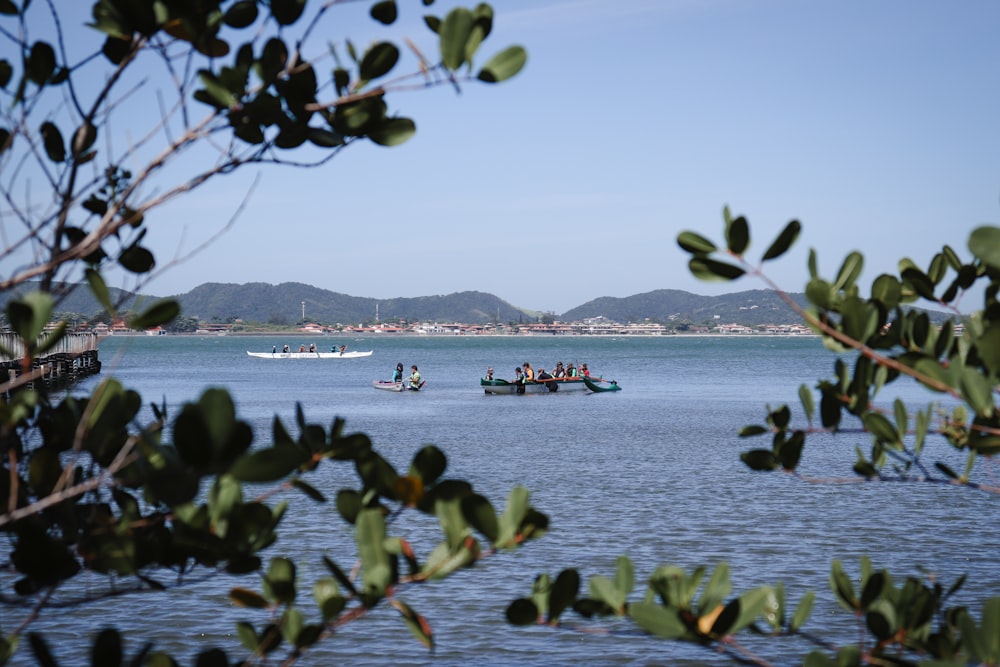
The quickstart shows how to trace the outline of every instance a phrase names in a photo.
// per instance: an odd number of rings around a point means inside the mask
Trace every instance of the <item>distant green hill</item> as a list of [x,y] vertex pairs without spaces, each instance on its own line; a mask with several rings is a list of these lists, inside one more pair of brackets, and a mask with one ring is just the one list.
[[[205,283],[184,294],[172,295],[181,304],[183,316],[207,322],[243,321],[290,325],[305,320],[327,325],[373,322],[377,315],[380,322],[397,320],[476,323],[537,321],[542,313],[517,307],[491,294],[473,291],[423,297],[382,299],[350,296],[300,283],[291,282],[275,285],[264,283],[231,284],[225,283]],[[599,317],[619,322],[670,321],[694,324],[735,323],[751,325],[796,323],[798,318],[773,290],[754,290],[715,296],[705,296],[679,290],[664,289],[625,297],[603,297],[590,301],[554,317],[561,321],[577,321]],[[56,311],[96,316],[101,309],[84,287],[63,298]],[[113,298],[121,302],[123,312],[137,303],[148,304],[162,297],[111,290]],[[792,294],[792,299],[805,306],[804,294]]]

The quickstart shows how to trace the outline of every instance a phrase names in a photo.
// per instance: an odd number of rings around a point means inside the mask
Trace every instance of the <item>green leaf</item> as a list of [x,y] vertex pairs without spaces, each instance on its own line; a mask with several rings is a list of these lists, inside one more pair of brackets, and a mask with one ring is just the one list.
[[447,468],[447,459],[445,455],[438,447],[431,445],[427,445],[419,450],[415,455],[410,467],[410,474],[420,478],[424,485],[428,486],[437,481]]
[[340,515],[348,524],[354,524],[363,506],[363,502],[359,493],[351,489],[342,489],[337,494],[335,504]]
[[796,632],[804,625],[811,613],[813,607],[815,596],[815,592],[807,591],[800,600],[789,626],[790,632]]
[[706,255],[718,251],[714,243],[700,235],[690,231],[686,231],[679,234],[677,238],[678,245],[685,251],[695,255]]
[[99,632],[94,642],[91,654],[91,664],[112,667],[116,667],[122,664],[123,653],[122,640],[120,633],[115,628],[105,628]]
[[740,458],[743,463],[753,470],[758,471],[771,471],[779,468],[779,463],[771,450],[761,449],[757,449],[741,453]]
[[132,329],[141,330],[153,328],[170,322],[176,319],[180,314],[180,305],[176,300],[170,299],[166,299],[157,302],[141,313],[137,315],[129,321],[129,325]]
[[155,256],[147,249],[137,245],[133,245],[124,249],[118,257],[118,261],[121,266],[132,273],[140,274],[150,272],[155,266]]
[[984,226],[975,229],[970,235],[968,241],[968,248],[975,257],[985,264],[1000,271],[1000,227]]
[[313,596],[322,614],[324,621],[328,622],[337,617],[346,606],[346,600],[341,593],[340,588],[337,583],[335,578],[327,577],[321,577],[314,582],[313,589]]
[[49,44],[45,42],[35,42],[31,47],[30,52],[26,66],[26,73],[29,79],[38,86],[42,86],[49,81],[56,69],[56,56],[53,47]]
[[976,367],[962,367],[959,371],[959,389],[963,398],[974,412],[980,417],[989,418],[993,415],[994,410],[993,395],[993,387],[989,379],[985,376]]
[[933,301],[938,300],[934,294],[934,285],[928,276],[918,269],[914,267],[903,269],[901,275],[907,285],[913,289],[920,297]]
[[485,536],[491,544],[495,544],[499,535],[499,523],[494,509],[486,498],[478,494],[472,494],[461,499],[460,504],[463,516],[470,526]]
[[531,600],[524,598],[520,598],[511,603],[507,608],[505,614],[508,623],[517,626],[535,625],[538,621],[539,613],[537,606]]
[[53,301],[51,295],[45,292],[36,291],[27,294],[21,298],[9,301],[7,305],[7,317],[11,327],[24,342],[27,346],[33,346],[52,317]]
[[519,73],[525,65],[527,60],[527,52],[522,46],[511,46],[496,54],[486,63],[477,75],[478,80],[488,83],[499,83],[511,78]]
[[246,482],[270,482],[283,479],[296,470],[308,459],[307,455],[295,448],[285,446],[256,450],[242,457],[235,462],[229,472],[236,479]]
[[239,0],[226,10],[222,20],[227,26],[239,29],[246,28],[255,22],[258,17],[257,3],[252,0]]
[[797,220],[791,220],[785,227],[779,235],[767,250],[762,257],[762,261],[766,261],[777,258],[784,254],[794,243],[801,231],[801,223]]
[[283,26],[291,25],[298,21],[302,14],[305,8],[306,0],[271,0],[270,6],[272,15],[279,24]]
[[445,68],[452,71],[459,69],[466,62],[466,46],[474,26],[475,16],[466,8],[456,8],[449,12],[439,29],[439,38],[441,61]]
[[815,406],[813,394],[810,388],[803,384],[799,386],[798,395],[808,422],[812,422],[815,411]]
[[749,233],[749,226],[747,221],[743,216],[739,216],[728,223],[725,230],[725,237],[727,242],[727,246],[730,252],[737,256],[742,256],[749,245],[750,240]]
[[835,292],[851,289],[855,284],[863,269],[864,261],[863,256],[857,252],[851,252],[844,260],[842,264],[836,280],[833,286]]
[[396,4],[394,0],[381,0],[371,7],[370,13],[371,17],[377,21],[385,25],[390,25],[396,21],[398,13]]
[[590,578],[588,583],[589,593],[590,597],[604,603],[618,614],[623,613],[627,596],[627,591],[623,591],[609,578],[601,575],[597,575]]
[[855,594],[851,580],[843,570],[842,566],[839,560],[835,559],[832,564],[831,570],[830,581],[831,588],[836,594],[838,603],[847,610],[853,612],[858,611],[860,607],[860,603]]
[[400,117],[386,119],[377,126],[368,132],[368,137],[375,143],[382,146],[390,147],[402,144],[409,140],[416,132],[415,124],[412,119]]
[[867,431],[871,433],[881,442],[894,445],[901,445],[899,433],[895,427],[886,417],[879,413],[873,412],[868,412],[862,416],[862,421]]
[[362,85],[367,82],[389,73],[399,60],[399,49],[393,44],[389,42],[380,42],[375,44],[366,51],[359,66],[359,73]]
[[6,88],[12,77],[13,73],[13,68],[7,60],[0,60],[0,88]]
[[57,126],[47,120],[40,126],[40,133],[42,137],[45,150],[47,155],[53,162],[60,163],[64,161],[66,156],[66,149],[63,137]]
[[901,303],[902,297],[902,286],[896,278],[887,274],[880,274],[872,284],[871,299],[878,301],[888,309],[893,309]]
[[687,629],[675,610],[666,608],[652,602],[640,601],[629,606],[629,615],[643,631],[658,637],[669,639],[676,639],[685,635]]
[[239,102],[238,98],[224,85],[214,73],[209,70],[202,69],[198,71],[199,78],[204,86],[209,99],[200,101],[206,101],[219,109],[230,109],[236,107]]
[[737,279],[743,276],[745,272],[742,268],[726,263],[704,257],[694,257],[689,262],[689,271],[697,278],[707,281],[729,281]]
[[413,610],[408,604],[397,598],[393,598],[390,603],[402,616],[406,625],[413,635],[428,649],[433,650],[434,646],[433,632],[429,624],[425,618]]
[[80,126],[75,132],[73,137],[71,149],[74,157],[78,159],[93,145],[97,137],[97,130],[95,126],[88,122]]
[[229,598],[232,603],[239,607],[258,609],[265,609],[270,606],[267,600],[259,594],[253,591],[246,589],[237,587],[230,590],[229,594]]
[[634,566],[631,559],[623,555],[616,558],[616,570],[614,583],[617,589],[623,592],[625,596],[631,593],[635,585],[635,577]]
[[295,478],[291,480],[291,485],[301,491],[307,496],[313,500],[322,503],[326,503],[326,497],[318,490],[300,478]]
[[265,595],[271,602],[289,605],[294,603],[296,595],[296,565],[292,560],[280,557],[271,559],[267,573],[261,578]]
[[362,574],[366,593],[377,598],[383,598],[387,589],[392,582],[392,575],[389,556],[385,549],[385,520],[380,508],[360,510],[356,523],[356,538],[358,553],[362,566]]

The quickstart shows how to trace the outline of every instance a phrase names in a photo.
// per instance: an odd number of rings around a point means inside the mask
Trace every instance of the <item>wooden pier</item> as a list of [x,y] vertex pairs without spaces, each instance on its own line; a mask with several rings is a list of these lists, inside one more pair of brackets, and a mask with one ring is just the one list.
[[65,388],[80,380],[100,372],[101,368],[98,352],[98,336],[94,334],[68,334],[54,347],[41,356],[32,360],[29,368],[25,368],[24,348],[19,337],[11,333],[0,333],[0,343],[11,355],[0,354],[0,400],[9,400],[12,393],[22,389],[33,389],[56,390]]

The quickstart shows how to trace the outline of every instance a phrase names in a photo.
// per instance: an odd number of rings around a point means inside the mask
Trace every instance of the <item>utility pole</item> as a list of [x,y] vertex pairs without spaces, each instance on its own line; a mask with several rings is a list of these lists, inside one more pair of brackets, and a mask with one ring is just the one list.
[[302,317],[302,321],[305,321],[305,301],[301,301]]

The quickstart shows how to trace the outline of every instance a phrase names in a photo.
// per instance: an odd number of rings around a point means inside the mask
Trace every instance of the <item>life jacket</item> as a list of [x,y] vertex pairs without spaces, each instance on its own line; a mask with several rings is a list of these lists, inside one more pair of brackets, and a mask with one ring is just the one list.
[[525,368],[524,372],[525,376],[525,381],[534,381],[534,370],[530,368]]

